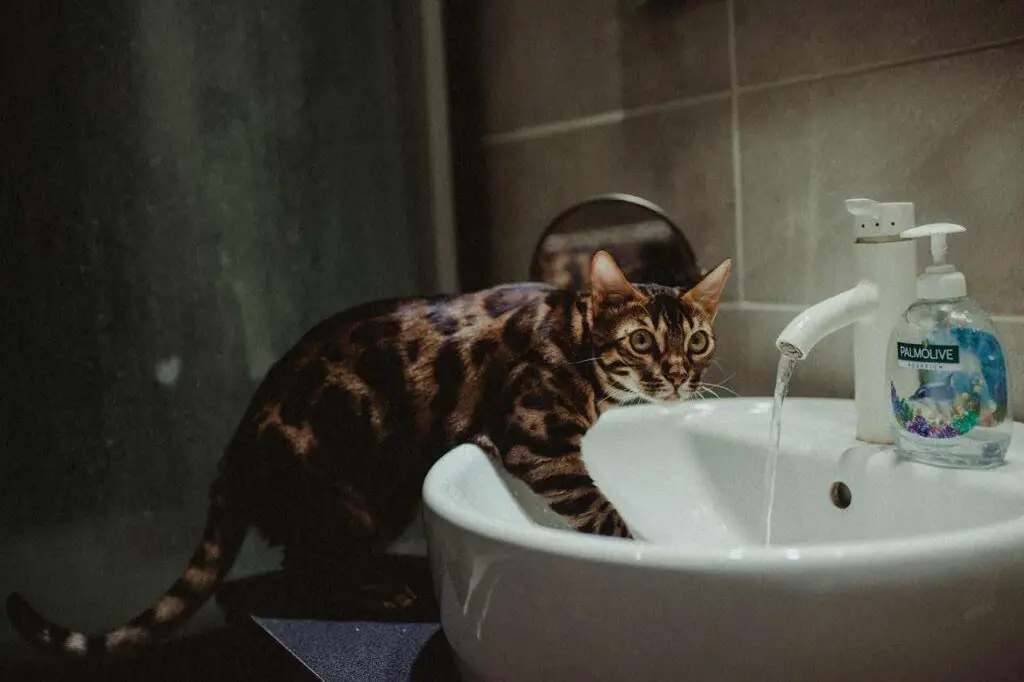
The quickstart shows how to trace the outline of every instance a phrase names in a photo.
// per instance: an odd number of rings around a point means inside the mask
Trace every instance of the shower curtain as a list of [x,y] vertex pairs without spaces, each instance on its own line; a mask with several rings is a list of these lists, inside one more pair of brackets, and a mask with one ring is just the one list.
[[[451,275],[438,269],[451,255],[438,252],[429,168],[438,168],[426,107],[421,2],[138,0],[132,3],[95,0],[87,3],[6,3],[0,11],[3,77],[0,88],[0,268],[4,284],[0,338],[0,591],[22,590],[43,610],[82,628],[105,628],[145,606],[183,567],[199,534],[214,466],[254,387],[272,362],[309,327],[333,312],[366,299],[433,291]],[[274,557],[250,542],[241,559],[242,572],[272,565]],[[9,651],[18,649],[4,618],[0,638]],[[215,609],[207,608],[199,624],[216,622]]]

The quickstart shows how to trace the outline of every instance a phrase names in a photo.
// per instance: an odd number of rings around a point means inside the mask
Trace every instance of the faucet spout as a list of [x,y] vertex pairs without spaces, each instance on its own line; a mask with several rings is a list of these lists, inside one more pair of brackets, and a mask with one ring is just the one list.
[[844,327],[859,320],[874,311],[879,305],[879,289],[874,283],[865,280],[850,289],[825,300],[805,310],[794,318],[777,338],[776,346],[782,354],[800,360],[805,359],[816,345],[824,338]]
[[879,203],[869,199],[853,199],[846,202],[847,211],[852,215],[853,245],[858,284],[852,288],[817,304],[798,314],[777,338],[776,345],[783,355],[803,360],[823,338],[853,323],[853,363],[854,395],[857,419],[856,436],[861,441],[880,444],[892,443],[890,389],[886,370],[890,334],[896,321],[916,298],[916,246],[911,239],[902,239],[903,232],[914,224],[913,204],[908,202]]

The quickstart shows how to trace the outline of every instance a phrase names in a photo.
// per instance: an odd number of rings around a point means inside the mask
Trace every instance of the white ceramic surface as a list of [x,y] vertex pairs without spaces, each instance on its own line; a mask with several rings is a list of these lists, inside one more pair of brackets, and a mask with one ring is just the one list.
[[916,300],[917,248],[913,238],[901,238],[902,232],[914,226],[914,204],[907,202],[880,203],[864,198],[847,200],[845,204],[851,218],[852,239],[850,247],[856,262],[858,283],[850,289],[811,306],[800,313],[786,326],[776,341],[776,347],[784,353],[804,359],[822,339],[849,324],[854,324],[854,399],[857,418],[855,434],[858,439],[873,443],[893,443],[889,426],[891,406],[889,398],[886,362],[890,334],[899,316]]
[[[986,472],[942,469],[897,460],[890,446],[871,446],[854,440],[854,401],[792,398],[785,403],[772,546],[763,546],[763,479],[771,406],[770,399],[735,399],[619,409],[606,414],[585,438],[584,456],[596,480],[644,541],[595,537],[546,526],[559,525],[521,485],[510,485],[479,448],[463,445],[444,456],[429,473],[424,488],[426,531],[444,629],[461,661],[466,680],[929,680],[1024,679],[1024,425],[1016,424],[1007,465]],[[828,490],[838,480],[849,486],[853,501],[844,511],[833,505]]]

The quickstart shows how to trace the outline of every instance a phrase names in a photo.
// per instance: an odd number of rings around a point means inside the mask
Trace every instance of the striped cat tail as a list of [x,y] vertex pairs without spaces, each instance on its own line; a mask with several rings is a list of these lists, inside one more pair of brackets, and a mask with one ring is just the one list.
[[9,619],[16,631],[30,643],[54,653],[70,657],[86,657],[127,654],[145,647],[186,622],[209,598],[233,564],[248,527],[226,508],[221,490],[223,486],[219,479],[213,487],[205,532],[186,569],[171,587],[147,609],[125,624],[106,633],[91,635],[70,630],[45,619],[18,593],[8,595],[6,606]]

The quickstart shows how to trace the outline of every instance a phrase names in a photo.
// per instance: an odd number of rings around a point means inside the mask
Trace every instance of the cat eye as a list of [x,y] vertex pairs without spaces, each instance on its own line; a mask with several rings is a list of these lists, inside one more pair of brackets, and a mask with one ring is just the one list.
[[690,336],[688,343],[688,348],[691,353],[700,354],[706,351],[710,344],[710,338],[706,331],[698,331]]
[[632,349],[638,353],[646,353],[650,351],[654,344],[654,337],[649,331],[641,329],[633,332],[629,338]]

